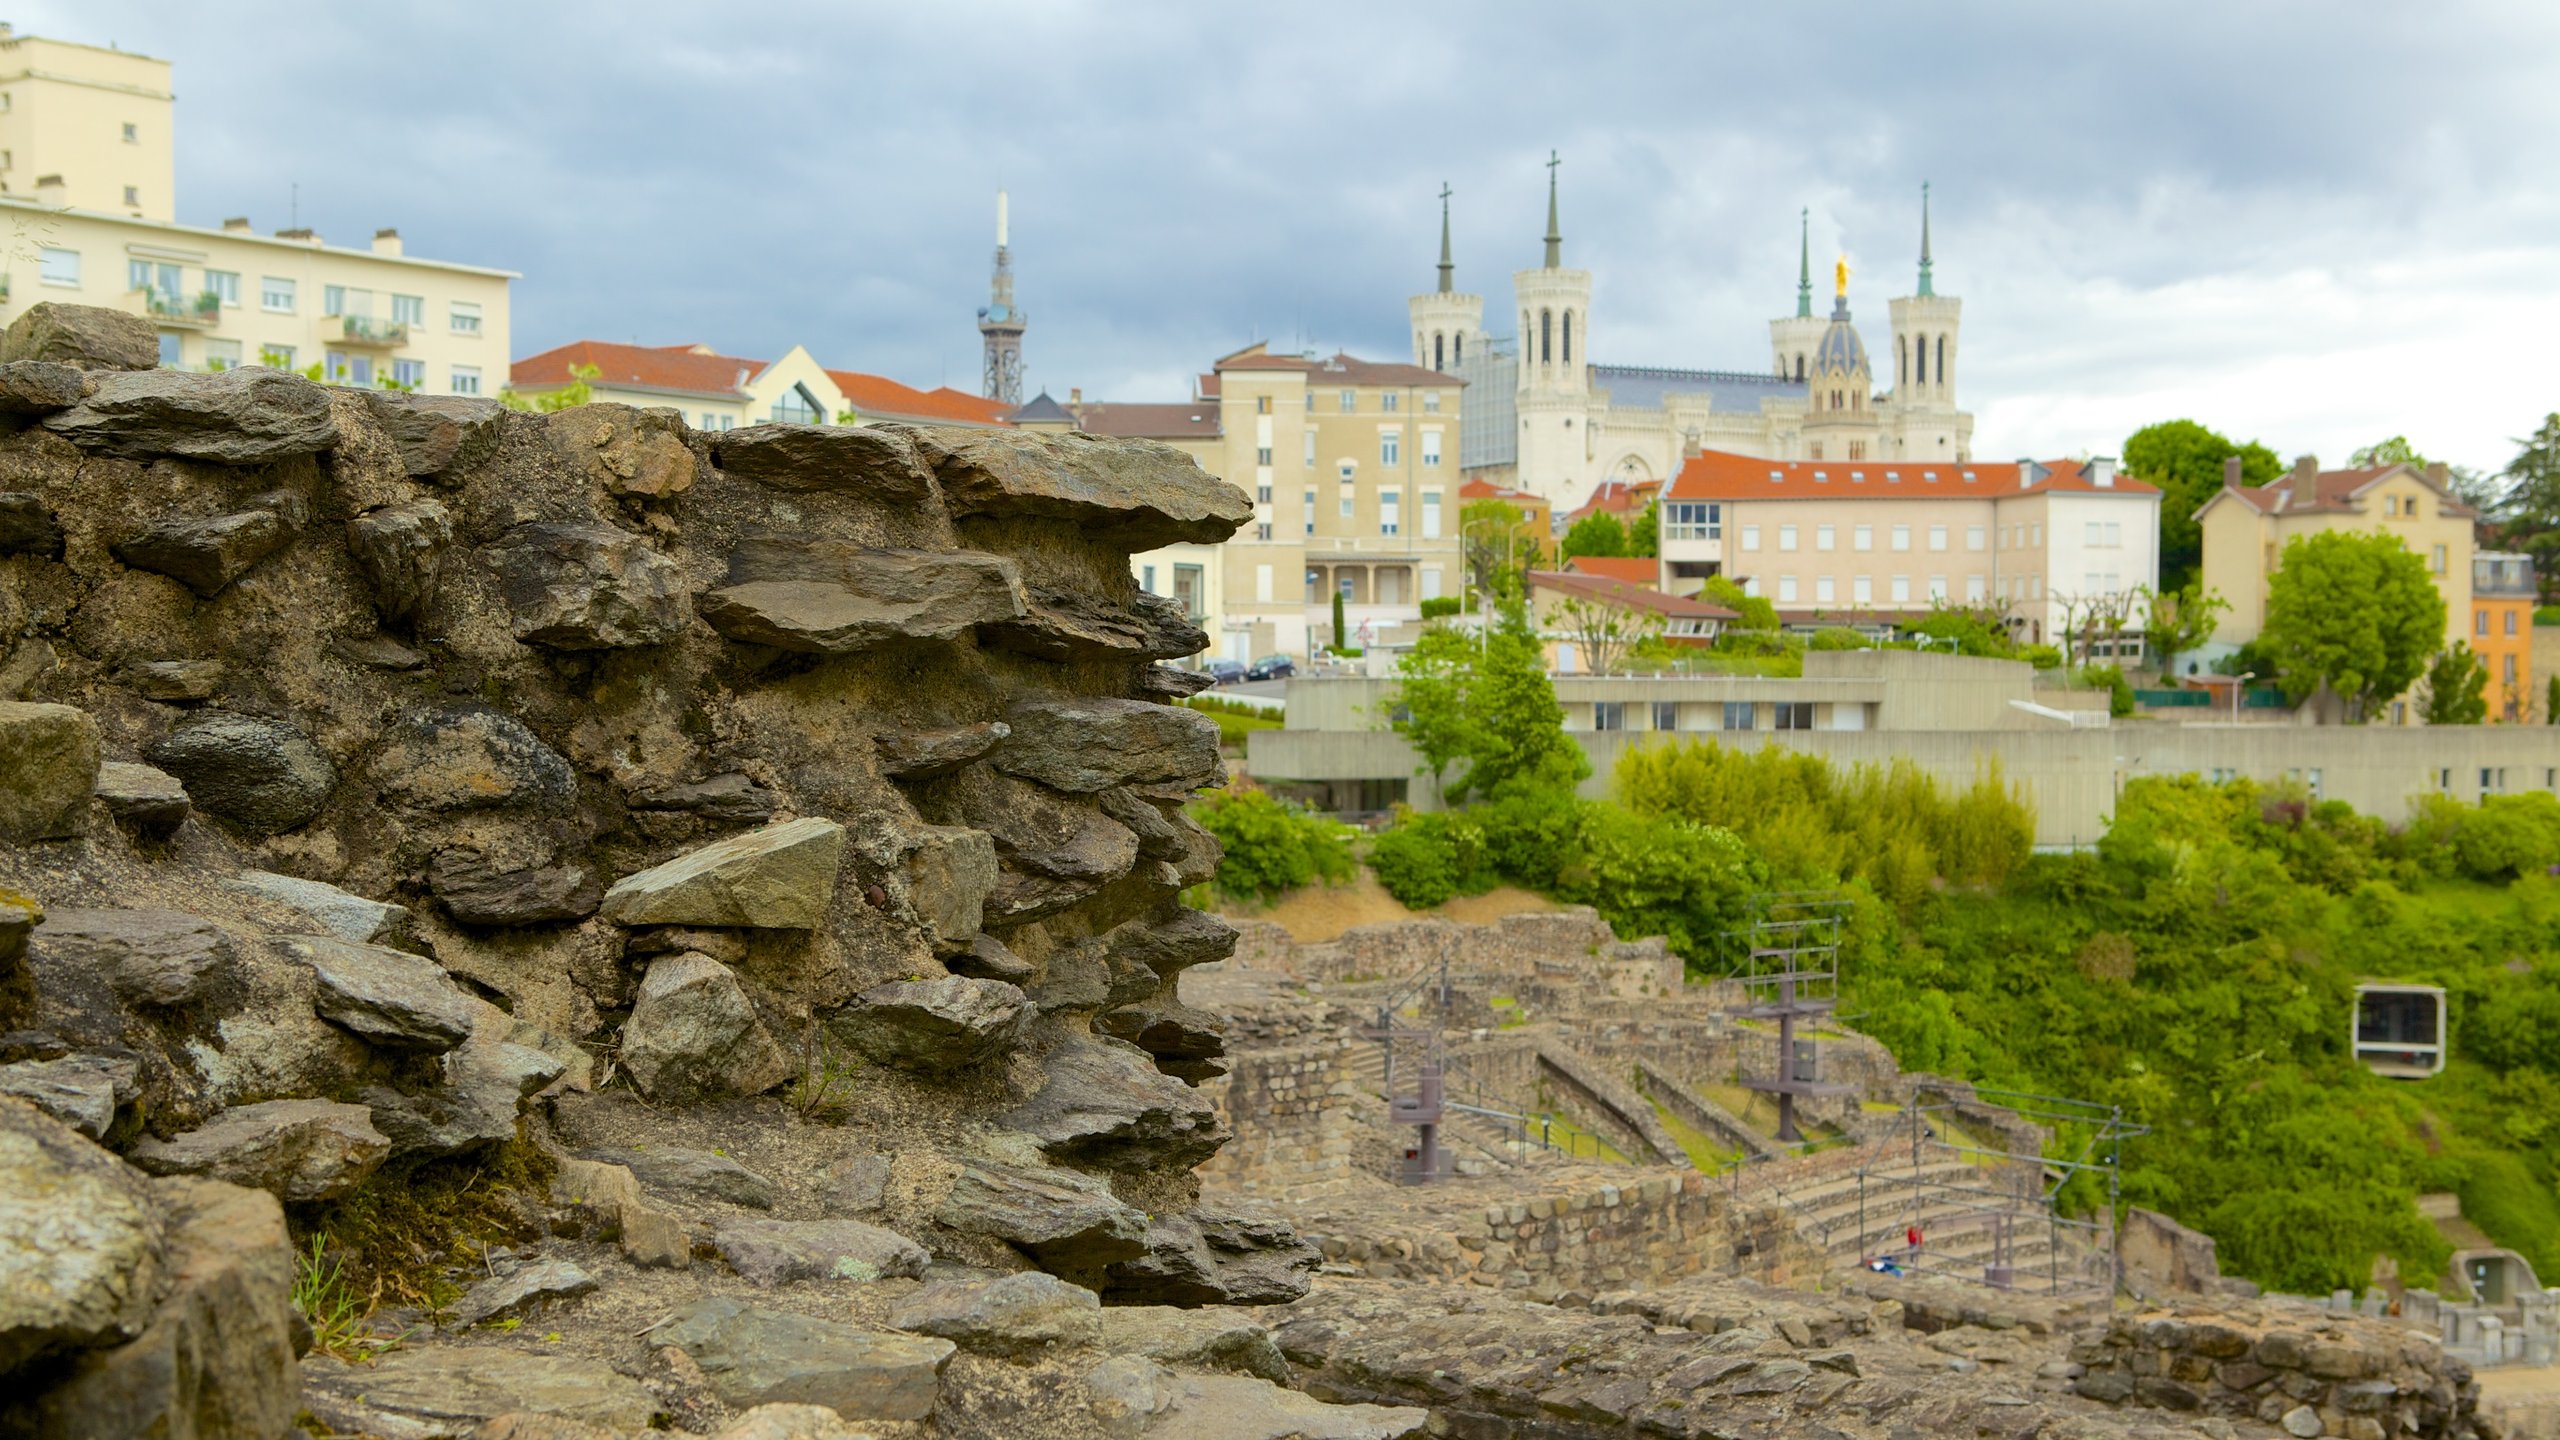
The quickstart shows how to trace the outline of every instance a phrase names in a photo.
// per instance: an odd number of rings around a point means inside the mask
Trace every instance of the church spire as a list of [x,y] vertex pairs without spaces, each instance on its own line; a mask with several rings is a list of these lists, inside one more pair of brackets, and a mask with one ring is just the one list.
[[1917,295],[1921,297],[1933,296],[1929,211],[1929,182],[1923,181],[1923,226],[1918,275]]
[[1452,191],[1445,181],[1440,196],[1443,206],[1443,220],[1438,273],[1438,292],[1442,294],[1452,293],[1454,268],[1452,256],[1449,203]]
[[1560,157],[1553,149],[1547,167],[1550,171],[1550,189],[1547,231],[1544,240],[1544,266],[1548,269],[1561,268],[1561,238],[1558,215],[1556,170],[1560,165]]
[[1812,314],[1809,251],[1809,206],[1800,212],[1800,270],[1797,318],[1810,318]]

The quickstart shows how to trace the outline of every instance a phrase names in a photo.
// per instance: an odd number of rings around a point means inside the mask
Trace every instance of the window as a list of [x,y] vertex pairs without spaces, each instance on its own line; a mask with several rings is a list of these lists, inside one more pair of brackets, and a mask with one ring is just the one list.
[[1573,341],[1573,313],[1568,309],[1562,315],[1562,360],[1569,365],[1572,361]]
[[1305,533],[1311,535],[1315,532],[1315,519],[1318,501],[1317,492],[1311,488],[1303,493],[1303,519]]
[[1896,603],[1907,603],[1911,596],[1909,576],[1905,575],[1896,575],[1891,577],[1890,594],[1891,600]]
[[270,313],[293,313],[297,304],[296,281],[289,278],[268,276],[261,279],[261,309]]
[[1398,393],[1390,391],[1382,394],[1380,398],[1380,407],[1383,412],[1392,413],[1397,412],[1399,408],[1400,397]]
[[2388,493],[2385,497],[2385,516],[2398,516],[2400,509],[2399,497]]
[[1864,459],[1866,455],[1866,442],[1859,440],[1850,440],[1847,447],[1848,452],[1847,458],[1854,461]]
[[337,317],[346,314],[346,292],[344,286],[334,285],[324,285],[323,294],[323,314],[327,317]]
[[1949,531],[1947,525],[1937,524],[1929,527],[1928,541],[1930,550],[1934,552],[1945,552],[1949,545]]
[[1816,525],[1815,547],[1817,551],[1830,552],[1836,548],[1836,527],[1829,522]]
[[453,393],[464,395],[477,395],[481,393],[481,370],[477,367],[457,366],[452,369],[450,379]]
[[121,128],[122,132],[122,139],[125,143],[132,144],[138,143],[138,125],[134,123],[124,123]]
[[1978,605],[1983,604],[1987,597],[1987,578],[1979,574],[1967,576],[1967,603]]
[[2484,794],[2494,792],[2497,788],[2496,782],[2497,772],[2493,767],[2481,767],[2478,773],[2479,777],[2478,787]]
[[1316,434],[1311,428],[1302,432],[1303,446],[1302,464],[1311,467],[1316,463]]
[[1852,588],[1852,600],[1854,604],[1863,605],[1873,602],[1872,577],[1862,574],[1853,577]]
[[391,378],[396,385],[409,389],[415,389],[425,384],[426,366],[424,361],[411,359],[394,359],[391,363]]
[[2518,657],[2511,652],[2502,656],[2502,683],[2509,686],[2515,685],[2518,680]]
[[1798,548],[1798,527],[1793,524],[1783,524],[1778,527],[1778,549],[1782,552],[1795,552]]
[[1853,550],[1860,552],[1872,551],[1874,538],[1872,524],[1859,524],[1853,527]]
[[1761,538],[1760,527],[1755,524],[1748,524],[1741,527],[1741,550],[1755,552],[1761,549]]
[[207,370],[216,372],[236,368],[242,363],[242,343],[236,339],[208,338],[205,343],[205,363]]
[[394,294],[391,298],[390,319],[396,325],[411,325],[423,327],[426,315],[426,303],[424,297],[409,295]]
[[1817,576],[1815,580],[1815,599],[1817,603],[1828,604],[1836,601],[1835,578],[1827,574]]
[[[1267,603],[1273,600],[1273,566],[1266,564],[1255,566],[1255,598],[1258,603]],[[1309,572],[1310,581],[1314,580],[1314,572]]]
[[1379,533],[1383,536],[1394,536],[1400,534],[1400,490],[1389,489],[1379,492]]
[[1928,578],[1928,598],[1934,604],[1944,602],[1947,598],[1949,589],[1947,576],[1933,575]]
[[1772,705],[1773,719],[1772,728],[1778,730],[1795,730],[1808,731],[1814,728],[1814,706],[1812,702],[1779,702]]
[[258,363],[263,367],[288,370],[296,368],[297,351],[293,346],[270,346],[261,347]]
[[1442,493],[1438,491],[1424,491],[1421,498],[1421,509],[1422,537],[1426,539],[1439,539],[1442,532]]
[[1977,552],[1985,551],[1987,544],[1986,527],[1976,524],[1968,527],[1967,536],[1968,549]]
[[1256,462],[1258,466],[1267,467],[1273,463],[1273,452],[1270,446],[1257,447]]
[[1351,574],[1346,572],[1338,577],[1338,592],[1347,603],[1354,599],[1355,577]]
[[2433,573],[2440,575],[2447,573],[2447,547],[2440,543],[2433,545],[2431,553],[2431,569]]
[[1798,599],[1798,580],[1794,574],[1784,574],[1779,577],[1777,599],[1782,602],[1795,603]]
[[1911,548],[1911,527],[1904,524],[1896,524],[1891,529],[1891,550],[1898,552],[1908,552]]
[[1436,468],[1441,464],[1442,446],[1442,432],[1434,428],[1421,432],[1421,464],[1427,468]]
[[2475,635],[2486,638],[2491,632],[2491,619],[2490,612],[2484,608],[2475,609]]
[[1267,395],[1256,396],[1256,409],[1259,414],[1271,414],[1271,397]]
[[1256,499],[1258,504],[1267,505],[1272,502],[1272,486],[1266,482],[1257,485]]
[[1652,703],[1652,728],[1658,731],[1671,731],[1679,729],[1679,706],[1677,702],[1657,701]]
[[1625,729],[1624,702],[1598,701],[1593,703],[1593,730],[1598,731],[1619,731]]
[[1400,464],[1400,446],[1401,432],[1397,430],[1385,430],[1380,433],[1379,442],[1381,466],[1393,467]]
[[39,254],[40,265],[39,274],[41,284],[77,288],[82,284],[81,255],[79,251],[56,247],[43,247]]
[[1729,731],[1736,730],[1748,731],[1754,728],[1755,703],[1744,701],[1726,701],[1722,707],[1722,728]]
[[1355,497],[1354,492],[1346,490],[1341,493],[1339,503],[1339,516],[1345,520],[1351,520],[1355,518]]
[[2042,546],[2042,528],[2040,522],[2029,525],[2029,544],[2030,548]]
[[821,409],[803,385],[795,384],[775,399],[769,419],[776,423],[807,424],[820,423]]
[[206,291],[216,296],[221,305],[235,307],[239,306],[241,293],[240,278],[237,272],[206,270],[204,274]]
[[1663,508],[1661,538],[1672,540],[1715,540],[1721,538],[1721,504],[1706,502],[1667,502]]
[[182,366],[182,336],[176,332],[161,332],[158,337],[158,364],[165,368],[178,368]]
[[1422,399],[1424,413],[1438,414],[1441,410],[1442,398],[1440,391],[1424,392]]
[[1141,590],[1151,594],[1156,593],[1156,567],[1152,565],[1141,566],[1140,577]]
[[344,384],[351,378],[351,369],[348,356],[342,352],[328,350],[324,355],[324,378],[331,383]]
[[1355,462],[1347,461],[1338,462],[1337,471],[1340,482],[1346,485],[1352,483],[1356,472]]
[[2504,633],[2511,637],[2518,635],[2518,610],[2511,607],[2504,614]]
[[1346,414],[1354,413],[1356,409],[1356,391],[1349,389],[1345,389],[1339,392],[1339,412]]
[[1256,523],[1256,539],[1260,541],[1268,541],[1273,538],[1274,528],[1271,522],[1265,521]]
[[451,304],[449,313],[451,334],[477,335],[482,333],[482,306],[476,302],[457,302]]

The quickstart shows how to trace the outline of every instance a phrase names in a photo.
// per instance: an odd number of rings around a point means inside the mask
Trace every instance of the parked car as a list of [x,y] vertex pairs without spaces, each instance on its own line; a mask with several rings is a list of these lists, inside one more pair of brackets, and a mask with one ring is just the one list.
[[1291,678],[1295,672],[1294,664],[1290,657],[1283,655],[1272,655],[1257,660],[1245,672],[1245,678],[1254,681]]
[[1205,673],[1210,676],[1213,685],[1221,686],[1239,683],[1248,678],[1248,670],[1242,663],[1230,660],[1210,660],[1203,668]]

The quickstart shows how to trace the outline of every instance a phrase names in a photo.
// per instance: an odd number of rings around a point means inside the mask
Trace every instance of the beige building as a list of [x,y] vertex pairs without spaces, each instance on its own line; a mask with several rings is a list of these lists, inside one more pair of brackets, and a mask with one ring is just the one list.
[[379,230],[364,249],[332,247],[308,229],[257,235],[245,217],[213,229],[176,224],[170,66],[151,57],[9,33],[0,26],[0,221],[10,232],[0,287],[0,325],[43,301],[105,306],[147,315],[158,325],[163,365],[202,370],[257,364],[318,369],[332,383],[493,395],[507,372],[510,271],[408,257],[395,230]]
[[700,343],[652,347],[582,339],[516,361],[511,368],[509,387],[524,398],[537,399],[584,379],[595,401],[678,409],[693,428],[716,431],[761,423],[857,424],[884,421],[992,427],[1006,425],[1006,404],[943,387],[926,392],[874,374],[826,369],[802,347],[796,345],[777,360],[732,357]]
[[2395,537],[2424,562],[2447,604],[2446,644],[2471,638],[2473,626],[2473,532],[2478,513],[2452,497],[2443,466],[2414,467],[2406,465],[2322,471],[2314,457],[2304,456],[2289,473],[2263,487],[2241,486],[2237,458],[2226,461],[2225,487],[2200,508],[2203,584],[2230,602],[2215,632],[2213,650],[2224,654],[2262,634],[2267,613],[2267,588],[2289,540],[2325,531],[2382,531]]

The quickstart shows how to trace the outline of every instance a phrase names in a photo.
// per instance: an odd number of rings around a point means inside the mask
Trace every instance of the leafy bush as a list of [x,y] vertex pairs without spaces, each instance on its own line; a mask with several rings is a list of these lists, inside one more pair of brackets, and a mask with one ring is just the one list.
[[1349,846],[1350,827],[1284,803],[1257,789],[1206,796],[1193,806],[1194,817],[1219,840],[1225,852],[1213,883],[1220,893],[1234,899],[1270,899],[1321,880],[1331,885],[1349,880],[1356,866]]
[[1736,622],[1737,628],[1749,630],[1775,631],[1779,624],[1774,606],[1767,598],[1748,595],[1739,584],[1721,574],[1706,579],[1699,596],[1706,601],[1735,611],[1741,618]]
[[2109,710],[2112,717],[2120,718],[2132,715],[2136,708],[2134,693],[2120,666],[2113,664],[2091,664],[2082,666],[2075,676],[2080,683],[2092,689],[2105,688],[2110,692]]
[[1492,883],[1483,871],[1481,835],[1470,823],[1448,813],[1401,813],[1393,826],[1370,840],[1368,864],[1383,887],[1402,904],[1415,909],[1428,909],[1462,893],[1479,893]]
[[2026,661],[2039,671],[2059,669],[2063,664],[2064,658],[2059,648],[2054,646],[2037,644],[2022,647],[2016,658]]
[[2545,872],[2560,861],[2560,798],[2543,791],[2520,794],[2484,796],[2479,806],[2463,817],[2453,837],[2453,848],[2464,873],[2481,880],[2507,880],[2526,874]]
[[1457,596],[1442,596],[1425,599],[1420,602],[1420,617],[1426,621],[1451,617],[1462,613],[1463,601]]
[[1828,652],[1865,650],[1872,644],[1867,637],[1852,629],[1836,626],[1826,626],[1815,631],[1806,643],[1807,650]]

